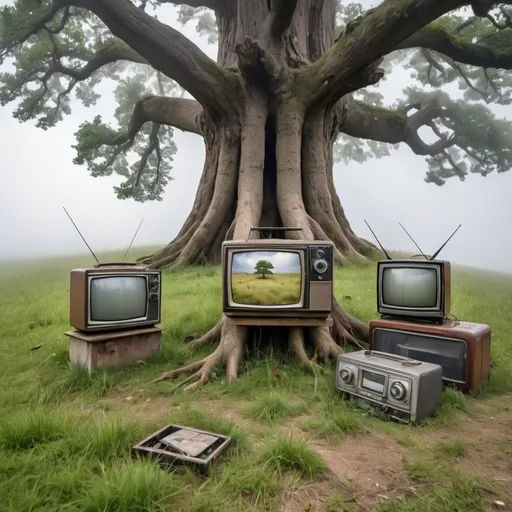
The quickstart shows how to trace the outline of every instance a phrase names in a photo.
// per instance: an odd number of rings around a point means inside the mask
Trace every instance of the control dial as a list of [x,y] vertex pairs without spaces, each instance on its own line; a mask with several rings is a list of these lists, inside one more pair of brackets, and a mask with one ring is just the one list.
[[159,280],[157,278],[153,278],[150,283],[151,288],[153,289],[157,289],[159,285]]
[[149,300],[153,301],[157,301],[159,297],[158,293],[151,293],[149,296]]
[[340,369],[340,377],[342,381],[346,384],[350,384],[353,380],[354,378],[354,374],[351,368],[347,367]]
[[314,261],[313,267],[316,272],[320,274],[322,274],[326,272],[328,268],[328,264],[326,260],[322,259],[321,259]]
[[406,396],[406,391],[405,387],[402,383],[398,382],[395,382],[391,384],[390,389],[390,395],[391,395],[393,399],[398,401],[403,400]]
[[324,258],[325,254],[324,250],[322,249],[318,249],[316,252],[316,256],[319,260],[320,259]]

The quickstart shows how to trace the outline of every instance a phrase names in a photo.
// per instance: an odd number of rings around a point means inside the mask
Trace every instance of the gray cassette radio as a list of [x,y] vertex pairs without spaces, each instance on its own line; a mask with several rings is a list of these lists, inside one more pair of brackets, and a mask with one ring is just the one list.
[[363,350],[338,356],[336,371],[336,387],[346,398],[357,398],[369,403],[392,418],[404,423],[419,422],[425,418],[431,416],[434,410],[441,405],[443,384],[442,379],[442,369],[440,365],[418,361],[401,356],[374,351]]

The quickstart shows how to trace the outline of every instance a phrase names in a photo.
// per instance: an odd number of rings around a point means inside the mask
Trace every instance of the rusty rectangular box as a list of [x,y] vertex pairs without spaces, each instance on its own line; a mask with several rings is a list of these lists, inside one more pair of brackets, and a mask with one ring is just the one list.
[[[132,449],[133,453],[152,458],[164,464],[171,465],[183,465],[194,466],[206,473],[211,463],[215,460],[228,448],[231,443],[231,437],[194,428],[178,425],[170,424],[135,445]],[[182,438],[187,438],[180,444],[181,450],[175,444],[175,447],[169,446],[165,449],[165,444],[161,440],[179,431],[183,431]],[[201,441],[205,443],[205,448],[202,452],[197,450],[197,441],[194,445],[190,444],[193,440],[191,434],[197,435],[195,438],[201,437]],[[209,439],[210,437],[218,438],[208,446]],[[187,446],[193,454],[186,452]]]

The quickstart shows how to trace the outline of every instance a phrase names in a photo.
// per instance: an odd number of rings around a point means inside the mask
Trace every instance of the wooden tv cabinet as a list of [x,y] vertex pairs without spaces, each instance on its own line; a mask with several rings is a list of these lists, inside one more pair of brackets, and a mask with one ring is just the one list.
[[71,363],[86,368],[89,373],[106,368],[128,366],[140,360],[146,360],[157,354],[161,346],[163,329],[155,327],[105,332],[88,333],[81,331],[69,331],[65,333],[69,340],[69,357]]

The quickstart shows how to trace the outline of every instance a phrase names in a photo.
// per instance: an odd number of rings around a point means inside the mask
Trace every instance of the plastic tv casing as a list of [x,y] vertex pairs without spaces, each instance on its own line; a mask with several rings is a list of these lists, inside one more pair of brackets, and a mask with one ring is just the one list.
[[[115,330],[152,326],[161,322],[161,270],[150,270],[146,268],[130,264],[114,264],[102,264],[92,268],[73,269],[70,273],[70,323],[75,329],[86,332]],[[145,279],[145,297],[144,314],[133,318],[117,319],[113,317],[96,321],[91,314],[91,289],[95,280],[104,279],[114,279],[119,277]],[[126,290],[117,292],[127,294]]]
[[[334,244],[329,241],[311,241],[280,239],[261,239],[257,240],[224,241],[222,245],[221,265],[222,271],[222,295],[223,311],[226,316],[267,317],[325,318],[329,316],[332,310],[333,294],[333,264]],[[232,292],[232,262],[234,254],[252,251],[263,251],[290,252],[298,254],[301,262],[301,282],[300,299],[296,304],[278,305],[237,304],[233,299]]]

